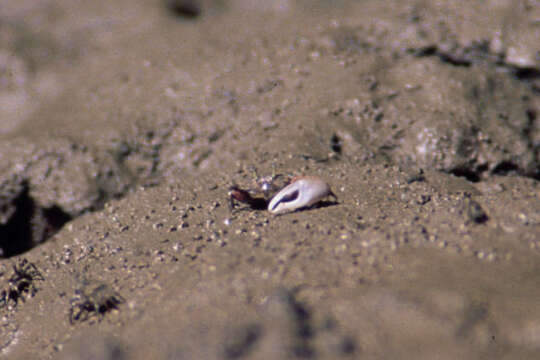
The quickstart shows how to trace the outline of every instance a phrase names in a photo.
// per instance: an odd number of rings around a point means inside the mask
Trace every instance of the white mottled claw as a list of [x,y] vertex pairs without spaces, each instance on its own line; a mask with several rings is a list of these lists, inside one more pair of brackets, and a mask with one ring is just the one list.
[[271,200],[268,206],[268,211],[275,214],[294,211],[300,208],[308,207],[317,203],[326,197],[331,196],[337,199],[331,190],[329,185],[321,179],[314,177],[299,177],[276,194]]

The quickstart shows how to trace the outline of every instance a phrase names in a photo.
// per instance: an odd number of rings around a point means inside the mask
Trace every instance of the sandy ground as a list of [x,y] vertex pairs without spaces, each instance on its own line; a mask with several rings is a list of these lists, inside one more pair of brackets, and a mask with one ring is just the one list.
[[[540,52],[540,3],[532,1],[394,1],[122,0],[116,1],[20,0],[0,3],[0,357],[8,359],[384,359],[537,359],[540,353]],[[228,190],[233,184],[268,198],[273,194],[257,192],[257,179],[274,175],[277,190],[293,175],[319,176],[330,184],[339,201],[324,201],[312,208],[278,216],[241,204],[231,211]]]

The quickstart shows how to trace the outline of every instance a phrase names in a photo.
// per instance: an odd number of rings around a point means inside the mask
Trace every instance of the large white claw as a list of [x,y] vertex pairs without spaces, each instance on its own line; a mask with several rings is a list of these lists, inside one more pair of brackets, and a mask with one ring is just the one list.
[[300,177],[284,188],[273,197],[268,206],[268,211],[275,214],[289,212],[305,207],[308,207],[315,204],[328,196],[336,197],[331,190],[328,184],[319,178],[313,177]]

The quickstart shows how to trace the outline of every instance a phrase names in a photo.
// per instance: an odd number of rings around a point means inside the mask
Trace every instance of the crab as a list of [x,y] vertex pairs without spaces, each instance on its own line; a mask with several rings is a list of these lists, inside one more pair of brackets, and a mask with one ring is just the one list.
[[105,283],[95,282],[97,283],[85,283],[82,288],[75,291],[75,295],[71,300],[71,307],[69,315],[70,323],[73,324],[78,321],[83,322],[87,320],[91,317],[97,316],[98,320],[101,321],[106,313],[114,309],[118,309],[119,305],[125,302],[124,298]]
[[21,259],[19,263],[13,266],[13,273],[8,282],[8,287],[0,292],[0,308],[7,306],[17,306],[19,301],[20,300],[24,302],[26,296],[33,297],[37,293],[38,289],[35,285],[35,281],[44,281],[44,277],[34,264],[25,259]]
[[260,177],[254,167],[249,169],[252,173],[254,186],[247,190],[243,189],[236,185],[231,186],[228,191],[229,203],[229,207],[231,211],[237,208],[238,203],[244,203],[248,205],[248,209],[259,210],[263,210],[267,208],[268,203],[268,199],[272,193],[276,193],[279,188],[279,184],[277,184],[276,180],[284,177],[283,175],[275,173],[275,169],[273,167],[272,175]]
[[[318,177],[310,176],[299,176],[290,178],[285,183],[281,190],[275,185],[275,180],[283,175],[274,175],[263,178],[257,177],[255,182],[258,186],[260,190],[246,190],[234,185],[229,188],[228,196],[229,196],[231,210],[234,210],[238,202],[248,204],[248,209],[257,210],[263,210],[265,209],[274,214],[280,214],[294,211],[301,209],[310,207],[318,203],[325,198],[332,197],[337,203],[337,198],[327,183]],[[251,194],[263,194],[257,196]]]
[[337,197],[333,192],[328,184],[320,178],[311,176],[300,176],[292,179],[290,184],[286,186],[275,195],[268,203],[268,211],[275,214],[285,213],[304,208],[308,208],[318,203],[325,198],[332,197],[337,203]]

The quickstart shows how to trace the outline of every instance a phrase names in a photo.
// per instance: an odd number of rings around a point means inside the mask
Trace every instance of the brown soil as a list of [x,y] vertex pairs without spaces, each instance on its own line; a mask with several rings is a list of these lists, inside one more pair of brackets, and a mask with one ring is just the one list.
[[[0,273],[0,357],[8,359],[337,359],[343,358],[536,359],[540,350],[540,55],[540,4],[530,1],[438,2],[420,1],[164,0],[114,1],[22,0],[0,7]],[[256,178],[274,174],[318,176],[329,183],[339,200],[279,216],[243,205],[231,211],[227,191],[234,184],[245,189],[256,188]]]

